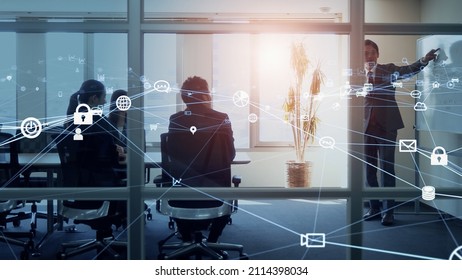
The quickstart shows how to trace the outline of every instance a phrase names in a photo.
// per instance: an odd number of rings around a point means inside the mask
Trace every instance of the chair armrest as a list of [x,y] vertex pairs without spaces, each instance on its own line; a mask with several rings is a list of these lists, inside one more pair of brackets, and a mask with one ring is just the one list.
[[161,175],[157,175],[153,180],[153,182],[156,186],[157,187],[162,187],[163,180],[163,176]]
[[172,183],[170,178],[166,179],[164,175],[161,174],[154,177],[153,182],[156,186],[157,187],[171,187],[171,185]]
[[241,176],[237,175],[233,175],[232,180],[232,184],[233,182],[234,187],[239,187],[239,183],[240,184],[242,180]]

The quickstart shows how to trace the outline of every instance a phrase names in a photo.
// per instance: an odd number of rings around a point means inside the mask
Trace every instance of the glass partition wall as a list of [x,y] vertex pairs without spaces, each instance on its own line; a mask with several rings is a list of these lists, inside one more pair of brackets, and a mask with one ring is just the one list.
[[[363,202],[372,197],[385,198],[391,196],[407,201],[419,196],[418,184],[411,179],[416,166],[407,158],[400,162],[398,176],[412,185],[399,183],[400,188],[393,193],[380,189],[373,192],[363,188],[363,145],[362,137],[363,97],[354,93],[364,83],[362,47],[364,38],[370,38],[383,45],[382,60],[402,64],[417,58],[415,50],[416,40],[429,33],[458,34],[453,21],[438,25],[424,22],[437,22],[427,12],[431,7],[431,1],[414,1],[399,12],[414,14],[410,21],[383,22],[376,10],[390,7],[381,7],[384,1],[343,0],[327,6],[325,1],[284,1],[284,5],[276,1],[261,3],[257,1],[234,1],[228,3],[212,1],[121,1],[91,1],[97,6],[94,13],[83,12],[81,4],[43,9],[47,5],[23,6],[12,2],[1,8],[0,35],[4,43],[1,48],[0,86],[5,93],[0,112],[1,123],[17,127],[17,122],[32,114],[46,122],[62,120],[69,97],[85,79],[94,78],[104,81],[109,93],[120,88],[128,89],[135,110],[129,111],[129,138],[132,143],[128,153],[128,187],[117,190],[95,189],[95,192],[75,193],[50,188],[39,192],[30,189],[30,195],[40,197],[47,195],[55,199],[108,197],[128,200],[130,207],[128,234],[130,259],[145,259],[144,241],[141,204],[146,200],[151,207],[157,197],[167,195],[152,186],[152,181],[145,186],[141,151],[158,151],[159,135],[167,130],[169,116],[184,107],[178,93],[184,79],[191,75],[201,75],[208,80],[212,90],[214,108],[228,113],[233,125],[236,147],[250,155],[251,164],[232,168],[245,178],[246,194],[237,190],[233,195],[220,190],[210,191],[214,195],[234,198],[285,199],[294,198],[345,199],[346,238],[336,245],[348,248],[342,258],[362,259],[364,250],[363,239],[367,237],[362,225]],[[285,189],[283,163],[293,156],[292,141],[289,128],[284,120],[283,104],[293,79],[290,72],[289,50],[292,42],[303,42],[312,63],[321,65],[325,75],[320,97],[319,117],[321,121],[315,140],[309,148],[308,156],[317,162],[312,189]],[[412,135],[413,110],[403,106],[409,129],[400,132],[405,138]],[[415,100],[405,94],[415,83],[409,80],[398,98],[401,103],[409,105]],[[324,136],[335,141],[334,147],[319,142]],[[245,93],[246,103],[236,102],[236,93]],[[4,194],[17,198],[17,194],[5,190]],[[151,178],[160,172],[158,168],[152,170]],[[182,194],[174,190],[168,194],[174,196]],[[35,47],[32,53],[28,48],[32,43]],[[35,112],[27,111],[32,103]],[[275,174],[271,178],[262,174]]]

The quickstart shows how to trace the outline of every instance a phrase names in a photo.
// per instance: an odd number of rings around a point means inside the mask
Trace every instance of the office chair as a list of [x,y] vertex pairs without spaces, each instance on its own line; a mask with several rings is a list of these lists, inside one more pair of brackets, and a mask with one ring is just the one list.
[[[41,133],[38,137],[31,139],[23,137],[21,131],[17,129],[16,136],[18,153],[30,153],[37,154],[51,151],[49,137],[46,133]],[[21,171],[21,185],[25,187],[42,188],[49,187],[49,185],[47,176],[39,175],[39,173],[43,173],[43,170],[37,170],[30,166],[24,166]],[[49,215],[45,212],[39,212],[37,209],[37,203],[40,203],[40,200],[28,200],[25,202],[31,204],[29,212],[22,216],[22,220],[30,219],[30,227],[33,232],[35,232],[37,227],[37,219],[42,219],[47,220]],[[55,224],[57,221],[57,216],[53,217]],[[57,180],[53,179],[53,184],[56,184]]]
[[[126,242],[122,242],[115,239],[112,233],[112,226],[120,221],[120,216],[110,208],[116,202],[104,201],[81,201],[77,200],[73,201],[68,200],[62,202],[61,215],[66,218],[73,221],[74,224],[83,224],[89,226],[96,231],[96,238],[88,240],[80,240],[61,244],[61,249],[57,256],[58,260],[76,256],[96,249],[98,259],[102,258],[104,254],[116,259],[121,257],[117,249],[126,249]],[[109,186],[113,185],[113,177],[108,174],[96,174],[86,166],[85,158],[82,158],[82,151],[80,147],[80,141],[73,141],[73,134],[66,131],[55,139],[61,163],[62,183],[63,187]],[[98,177],[98,180],[95,179],[83,182],[85,179]],[[102,175],[106,181],[102,181]]]
[[[232,160],[226,152],[232,144],[218,132],[197,132],[193,135],[189,131],[185,132],[165,133],[161,135],[162,173],[160,178],[156,178],[156,182],[164,187],[176,187],[180,186],[195,187],[231,187],[231,170],[230,165]],[[245,259],[249,258],[243,251],[243,245],[207,241],[202,231],[207,230],[209,225],[221,219],[227,219],[237,209],[234,201],[223,201],[218,199],[196,200],[178,200],[160,199],[157,205],[157,209],[161,214],[169,216],[172,220],[170,222],[183,223],[184,220],[191,221],[194,226],[194,238],[183,242],[167,243],[171,238],[180,232],[176,232],[159,242],[159,259],[180,259],[194,256],[198,259],[205,257],[212,259],[225,259],[229,257],[227,251],[237,251],[240,259]],[[232,179],[237,186],[240,180],[237,176]]]
[[[24,212],[14,213],[12,211],[24,205],[24,201],[10,200],[0,200],[0,241],[5,243],[22,247],[23,249],[20,254],[20,259],[29,259],[29,253],[34,247],[33,237],[36,235],[31,231],[25,232],[11,231],[13,232],[5,231],[7,224],[11,222],[15,227],[19,227],[20,221],[25,214]],[[18,162],[17,145],[12,134],[0,132],[0,182],[1,188],[8,187],[20,187],[19,172],[20,168]],[[25,238],[28,239],[24,241],[19,238]]]

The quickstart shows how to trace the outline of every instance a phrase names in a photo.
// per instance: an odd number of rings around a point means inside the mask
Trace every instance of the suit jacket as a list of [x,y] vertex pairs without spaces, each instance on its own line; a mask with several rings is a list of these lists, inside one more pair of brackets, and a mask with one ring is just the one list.
[[195,126],[198,132],[202,131],[209,132],[218,132],[229,139],[228,143],[231,143],[230,147],[225,151],[231,160],[233,160],[235,156],[234,139],[230,121],[228,115],[225,113],[219,112],[204,106],[198,104],[187,108],[186,110],[178,112],[170,116],[169,127],[169,132],[185,131],[189,132],[191,127]]
[[[169,175],[182,179],[181,183],[189,186],[198,187],[231,187],[231,163],[235,156],[234,139],[230,121],[227,114],[216,111],[204,106],[196,105],[174,114],[170,118],[169,131],[166,145],[169,161]],[[206,207],[215,207],[222,204],[220,201],[202,201],[198,200],[194,201],[183,200],[181,201],[169,201],[170,205],[189,208]],[[193,135],[190,130],[191,126],[195,126],[197,130]]]
[[381,131],[386,132],[395,131],[404,127],[404,124],[397,104],[395,98],[395,89],[392,83],[398,80],[411,77],[421,71],[421,68],[426,66],[419,61],[418,61],[410,65],[404,66],[397,66],[394,64],[377,64],[374,77],[373,90],[368,93],[365,98],[365,110],[364,127],[366,131],[370,125],[371,117],[374,113],[375,119],[375,131]]
[[68,131],[72,136],[78,126],[80,128],[84,140],[78,141],[74,141],[76,145],[74,146],[77,150],[79,164],[81,172],[79,180],[79,186],[108,186],[115,185],[117,181],[114,175],[114,168],[118,163],[118,156],[112,135],[110,133],[111,127],[106,118],[101,116],[93,115],[93,124],[88,126],[84,125],[77,126],[73,124],[68,127]]

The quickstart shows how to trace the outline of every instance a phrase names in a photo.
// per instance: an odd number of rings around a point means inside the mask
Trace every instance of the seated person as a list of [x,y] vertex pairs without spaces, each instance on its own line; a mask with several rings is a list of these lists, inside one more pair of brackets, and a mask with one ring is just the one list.
[[[116,101],[118,97],[123,96],[127,96],[127,91],[119,89],[113,92],[111,99],[109,108],[110,112],[109,111],[108,121],[111,127],[109,130],[114,139],[114,142],[117,146],[119,150],[124,152],[120,160],[123,161],[127,150],[127,130],[126,132],[127,121],[126,117],[127,115],[127,111],[123,111],[118,109],[116,105]],[[117,166],[117,174],[120,179],[124,179],[127,177],[126,172],[126,167],[125,163]]]
[[[211,104],[212,99],[209,91],[207,81],[200,77],[194,76],[187,79],[183,84],[181,90],[181,97],[187,108],[183,111],[177,112],[170,117],[169,129],[169,133],[173,133],[176,131],[189,131],[192,126],[200,127],[203,130],[221,134],[224,137],[228,137],[231,146],[221,152],[226,153],[230,163],[235,158],[235,153],[233,133],[229,119],[227,114],[213,110]],[[179,232],[185,242],[192,241],[194,232],[202,228],[206,228],[210,223],[210,232],[207,241],[216,243],[229,219],[229,215],[218,218],[200,221],[196,220],[187,220],[175,219]],[[190,146],[191,149],[200,150],[202,147],[194,147],[189,143],[183,143]],[[214,186],[213,182],[210,186]]]
[[127,121],[126,117],[127,115],[127,111],[122,111],[117,108],[116,103],[117,98],[121,96],[127,96],[127,91],[119,89],[119,90],[114,91],[112,95],[111,94],[110,109],[109,107],[110,112],[108,118],[109,122],[113,127],[111,131],[115,140],[116,144],[126,149],[127,143],[126,139],[127,135],[126,128]]
[[[115,176],[114,168],[118,163],[120,158],[125,156],[123,150],[115,144],[111,132],[111,126],[105,117],[96,114],[92,116],[92,123],[88,125],[80,125],[72,124],[67,128],[70,134],[79,134],[81,140],[73,140],[78,142],[78,149],[81,171],[79,174],[78,183],[79,186],[107,186],[111,187],[116,186],[120,186],[120,179]],[[82,84],[78,95],[80,104],[85,103],[91,108],[104,105],[106,101],[106,91],[104,86],[101,82],[94,80],[87,80]],[[117,212],[126,217],[126,209],[119,209],[118,203],[111,203],[111,215]],[[84,113],[84,108],[81,112]],[[89,205],[93,202],[88,202]]]
[[[68,106],[66,113],[67,116],[72,116],[76,109],[79,103],[79,92],[81,91],[77,91],[70,96]],[[70,124],[66,122],[64,126],[66,127]]]

